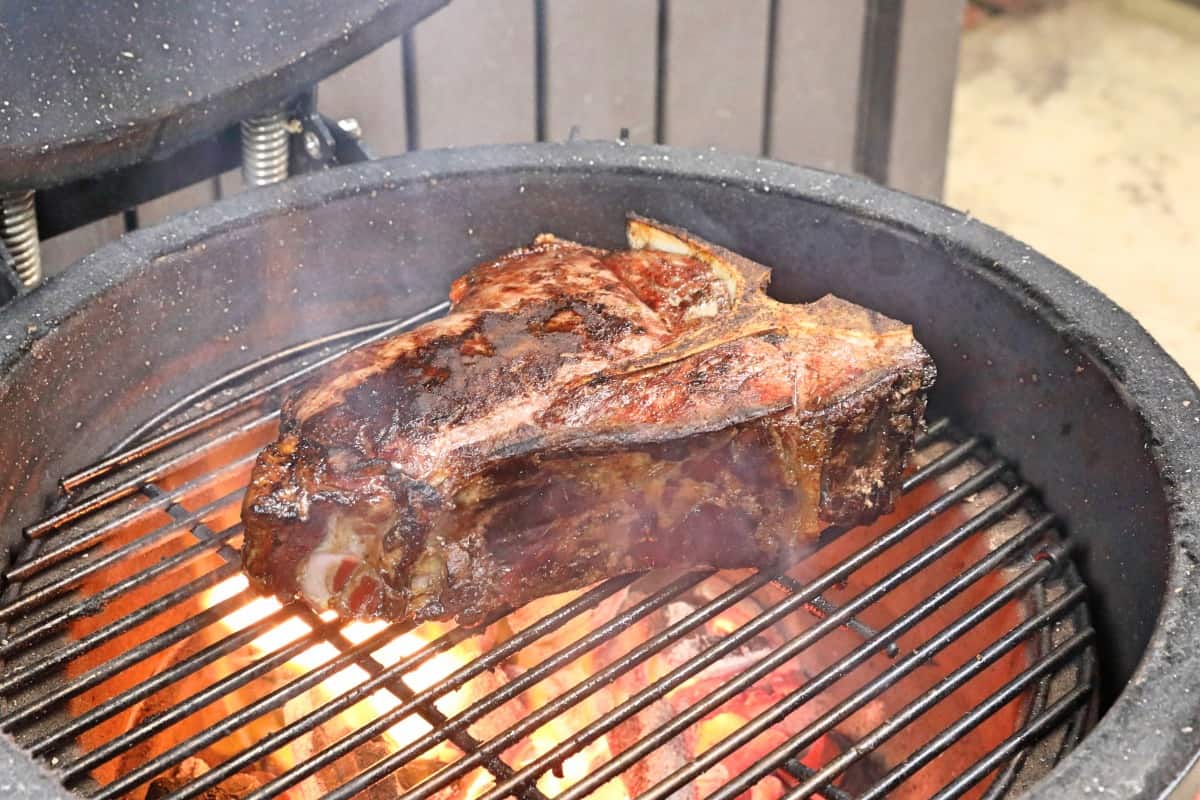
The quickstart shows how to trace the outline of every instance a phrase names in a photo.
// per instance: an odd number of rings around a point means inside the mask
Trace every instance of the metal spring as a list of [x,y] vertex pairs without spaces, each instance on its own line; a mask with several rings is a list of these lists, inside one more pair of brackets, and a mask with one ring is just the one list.
[[7,192],[0,195],[0,236],[12,257],[17,274],[23,285],[30,288],[37,286],[42,281],[42,268],[33,190]]
[[248,186],[260,186],[273,184],[284,180],[288,177],[289,145],[289,132],[287,126],[287,114],[281,109],[245,119],[241,124],[242,162],[242,173],[244,181]]

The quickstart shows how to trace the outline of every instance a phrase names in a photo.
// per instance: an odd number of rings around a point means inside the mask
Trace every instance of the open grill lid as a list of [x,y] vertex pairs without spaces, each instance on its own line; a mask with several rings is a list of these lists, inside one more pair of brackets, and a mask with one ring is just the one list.
[[[445,4],[447,0],[272,0],[247,3],[236,0],[205,0],[182,7],[174,0],[145,0],[115,3],[104,0],[42,0],[7,4],[4,23],[0,28],[0,74],[4,89],[0,112],[0,190],[46,188],[145,160],[166,156],[186,145],[204,139],[253,114],[283,102],[398,35]],[[227,59],[211,59],[212,52],[235,54]]]

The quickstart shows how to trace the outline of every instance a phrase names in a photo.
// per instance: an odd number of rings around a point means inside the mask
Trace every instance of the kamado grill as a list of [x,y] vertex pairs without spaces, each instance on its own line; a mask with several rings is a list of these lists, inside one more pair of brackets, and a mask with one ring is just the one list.
[[[848,179],[749,159],[615,144],[578,143],[429,153],[333,170],[204,208],[165,227],[132,234],[11,307],[5,319],[5,409],[24,424],[5,430],[7,519],[15,556],[6,572],[3,729],[83,796],[197,797],[217,785],[262,797],[287,788],[300,796],[582,796],[588,791],[687,797],[690,785],[722,798],[757,791],[833,797],[959,795],[985,787],[992,796],[1027,786],[1069,752],[1089,726],[1098,687],[1105,705],[1126,694],[1040,790],[1062,797],[1097,779],[1144,745],[1154,756],[1121,770],[1146,770],[1186,742],[1191,711],[1183,702],[1156,708],[1152,725],[1180,733],[1128,742],[1131,719],[1150,711],[1127,693],[1168,690],[1152,681],[1154,650],[1128,685],[1161,602],[1186,602],[1188,560],[1171,558],[1182,506],[1168,515],[1161,470],[1175,444],[1155,431],[1155,414],[1170,414],[1185,432],[1191,386],[1161,354],[1153,376],[1134,373],[1154,347],[1117,311],[1029,251],[956,213]],[[871,531],[831,532],[826,546],[785,573],[629,576],[519,611],[482,631],[348,625],[255,598],[239,580],[237,509],[251,457],[272,432],[279,397],[337,350],[439,314],[449,281],[471,262],[545,230],[616,245],[625,208],[673,220],[775,266],[774,292],[793,301],[829,290],[913,322],[942,369],[930,425],[900,508]],[[1087,313],[1101,312],[1122,343],[1118,358],[1087,328]],[[1170,387],[1138,415],[1130,408],[1151,376]],[[1171,665],[1172,691],[1187,689],[1187,671]],[[1167,606],[1159,630],[1189,623]],[[1053,297],[1074,298],[1076,311],[1052,305]]]
[[[2,516],[7,559],[0,598],[0,784],[9,797],[180,798],[776,798],[1193,796],[1190,767],[1200,747],[1200,599],[1191,576],[1198,558],[1195,462],[1200,396],[1185,375],[1121,309],[1040,255],[957,212],[853,178],[715,152],[586,141],[434,151],[326,168],[366,157],[363,145],[300,100],[283,104],[302,124],[289,161],[317,171],[129,233],[0,311]],[[629,210],[675,224],[774,268],[772,294],[795,303],[830,292],[911,323],[940,368],[925,431],[896,509],[867,529],[827,530],[815,552],[778,570],[633,574],[508,611],[478,628],[350,623],[252,593],[239,570],[239,506],[254,455],[274,435],[280,401],[301,381],[344,351],[443,314],[450,281],[469,266],[543,233],[618,247]],[[89,219],[105,201],[67,148],[50,164],[75,183],[39,194],[39,209]],[[282,102],[288,87],[240,81],[225,122]],[[106,162],[139,188],[170,173],[153,149]],[[212,122],[217,138],[176,144],[222,152],[263,138]],[[411,4],[387,23],[401,29],[432,9]]]

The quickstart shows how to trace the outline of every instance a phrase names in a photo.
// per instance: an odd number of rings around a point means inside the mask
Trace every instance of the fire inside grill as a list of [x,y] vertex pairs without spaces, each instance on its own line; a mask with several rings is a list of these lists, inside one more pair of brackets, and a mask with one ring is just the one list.
[[393,333],[445,309],[441,305],[400,324],[370,326],[300,346],[243,368],[163,411],[100,463],[65,479],[62,509],[27,530],[28,546],[4,576],[0,725],[83,796],[99,798],[564,798],[843,798],[996,796],[1036,779],[1077,741],[1087,727],[1094,690],[1094,653],[1081,584],[1048,515],[1006,463],[941,419],[923,436],[898,509],[869,528],[828,532],[817,552],[784,570],[634,574],[532,603],[474,629],[343,621],[252,593],[239,571],[239,504],[255,453],[275,432],[280,393],[352,344]]

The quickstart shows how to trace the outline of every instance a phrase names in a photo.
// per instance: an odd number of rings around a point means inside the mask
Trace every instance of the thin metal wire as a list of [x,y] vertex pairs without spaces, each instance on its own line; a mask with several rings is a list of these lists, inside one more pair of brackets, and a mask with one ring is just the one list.
[[[349,640],[336,620],[325,620],[304,603],[295,603],[292,609],[308,623],[311,633],[326,641],[336,641],[343,648],[358,653],[355,643]],[[225,543],[217,540],[217,535],[201,523],[192,530],[198,538],[215,542],[217,553],[231,563],[240,563],[240,554]],[[447,720],[432,702],[417,698],[415,702],[418,714],[432,727],[437,728]],[[450,734],[451,741],[465,752],[473,752],[480,745],[467,731],[455,731]],[[367,654],[360,653],[353,662],[373,678],[380,678],[381,665]],[[177,793],[190,797],[198,794],[207,781],[219,775],[229,764],[223,764],[195,783],[181,789]],[[414,700],[413,691],[397,676],[392,676],[384,686],[404,700]],[[499,779],[512,774],[512,768],[497,756],[491,756],[484,764]],[[531,788],[520,793],[523,800],[547,800],[537,789]],[[178,520],[187,516],[187,510],[177,504],[168,507],[167,512]],[[442,642],[457,641],[460,632],[465,639],[469,632],[461,631],[441,638]],[[153,484],[144,488],[153,495],[160,491]],[[393,627],[403,629],[394,631],[398,635],[413,626],[409,625]]]
[[[816,771],[792,757],[783,767],[784,771],[793,778],[797,780],[805,780]],[[857,800],[849,794],[835,785],[826,785],[812,795],[825,800]]]
[[946,433],[950,427],[950,421],[948,417],[941,417],[936,420],[926,424],[925,428],[917,433],[914,443],[915,448],[919,450],[923,449]]
[[[133,456],[122,453],[138,441],[159,425],[184,412],[226,387],[302,354],[348,339],[354,339],[384,331],[393,331],[397,325],[405,324],[396,320],[386,320],[340,331],[295,345],[270,354],[225,374],[208,384],[184,396],[150,418],[108,451],[108,456],[123,455],[113,466],[128,463]],[[68,475],[62,482],[63,488],[68,491],[95,477],[92,471],[101,466],[102,462],[85,470]],[[334,355],[339,357],[360,343],[356,342],[351,346],[337,351]]]
[[[237,573],[237,565],[226,564],[143,606],[114,623],[68,645],[45,657],[9,671],[0,682],[0,694],[5,694],[27,684],[34,679],[63,665],[102,644],[138,626],[165,610],[192,599],[204,590]],[[22,649],[14,646],[12,650]]]
[[50,708],[103,682],[124,669],[179,642],[248,604],[245,597],[235,596],[191,616],[179,624],[171,627],[163,633],[122,652],[113,658],[66,683],[57,690],[40,697],[35,701],[11,712],[0,719],[0,730],[9,731],[46,713]]
[[[225,718],[215,725],[123,775],[92,796],[100,800],[110,800],[150,779],[157,774],[241,727],[248,722],[319,684],[364,656],[379,649],[390,639],[386,628],[306,674]],[[538,638],[560,627],[583,611],[593,608],[604,599],[636,579],[634,574],[610,579],[586,592],[507,640],[501,645],[453,674],[416,695],[422,702],[434,699],[459,687]],[[390,668],[392,674],[399,675],[420,665],[413,654]],[[398,719],[417,710],[414,700],[397,706],[406,710]],[[435,653],[428,644],[416,653],[429,657]],[[448,642],[449,633],[435,641]]]
[[[1035,558],[1035,563],[1002,589],[994,593],[985,601],[966,612],[891,668],[881,673],[759,761],[756,765],[735,778],[712,795],[712,800],[727,800],[735,786],[751,785],[795,753],[809,746],[839,723],[933,657],[937,653],[1046,576],[1055,568],[1055,560]],[[712,750],[717,751],[756,730],[760,732],[811,697],[812,689],[822,690],[846,672],[831,668],[808,685],[749,723]],[[1042,532],[1036,522],[1008,543],[1015,544],[1004,557],[993,558],[1002,552],[997,550],[979,562],[960,578],[950,582],[934,596],[953,592],[952,587],[973,572],[975,581],[1001,564],[1030,540],[1015,542],[1026,533],[1036,535]],[[893,625],[904,629],[906,615],[898,619]],[[908,614],[918,611],[920,605]],[[827,673],[831,679],[824,681]]]
[[[160,772],[196,753],[265,713],[312,688],[353,664],[355,659],[385,645],[394,636],[385,629],[366,639],[356,646],[225,718],[219,722],[123,775],[91,796],[99,798],[114,798],[150,779]],[[213,684],[170,710],[140,723],[138,727],[82,756],[62,769],[62,777],[65,783],[73,783],[92,769],[216,699],[285,663],[312,646],[312,641],[299,641],[273,653],[223,680]],[[406,658],[416,666],[455,639],[452,631]]]
[[[1083,736],[1088,726],[1088,722],[1096,707],[1094,694],[1091,703],[1083,704],[1069,721],[1063,737],[1063,742],[1054,755],[1054,763],[1057,764],[1059,759],[1073,748]],[[1094,685],[1097,679],[1098,666],[1096,662],[1096,648],[1088,648],[1081,655],[1076,682],[1080,685]]]
[[301,638],[249,664],[166,710],[139,721],[138,726],[61,766],[60,779],[68,786],[80,779],[91,770],[191,715],[204,706],[224,697],[295,658],[319,642],[316,636]]
[[81,714],[62,726],[27,744],[33,755],[40,756],[66,745],[76,736],[177,681],[228,655],[284,622],[292,614],[292,608],[284,606],[259,621],[233,632],[188,658],[182,660]]
[[274,422],[278,415],[277,411],[243,424],[168,460],[152,466],[116,485],[89,497],[27,528],[25,534],[28,538],[36,539],[138,492],[146,485],[187,467],[210,458],[220,448],[243,439]]
[[[686,576],[648,596],[637,604],[532,668],[494,692],[474,700],[464,712],[449,719],[442,728],[436,728],[386,758],[396,763],[388,771],[393,771],[438,744],[455,731],[464,730],[471,724],[518,695],[560,667],[615,636],[641,618],[664,605],[709,576],[711,572],[706,571]],[[398,720],[397,712],[389,712],[385,716],[343,738],[307,761],[265,785],[249,796],[247,800],[272,797],[361,745]],[[456,766],[469,761],[472,768],[484,763],[491,756],[498,755],[503,748],[490,743],[461,758]],[[750,593],[766,581],[747,580],[752,587],[730,590],[727,594],[733,597],[722,608],[727,607]],[[601,672],[589,679],[599,689],[619,673]],[[626,671],[641,662],[626,657],[620,660]],[[539,709],[530,718],[544,716],[545,709]]]
[[[408,685],[398,676],[389,677],[384,686],[404,701],[414,701],[419,716],[434,729],[446,723],[446,717],[437,709],[432,700],[425,700],[416,697]],[[298,603],[294,606],[314,632],[318,632],[325,641],[335,641],[342,648],[354,649],[355,643],[347,638],[343,629],[335,620],[325,620],[304,603]],[[449,739],[464,752],[474,752],[480,744],[465,730],[450,732]],[[361,655],[355,659],[355,664],[366,672],[371,678],[378,679],[384,670],[376,660],[368,655]],[[504,778],[512,773],[512,768],[497,756],[490,756],[484,764],[497,778]],[[216,550],[232,563],[240,563],[240,554],[222,543]],[[548,800],[535,787],[521,791],[522,800]],[[195,530],[198,536],[212,540],[216,535],[201,524]],[[185,510],[178,506],[173,506],[168,510],[177,517],[184,514]],[[194,797],[198,792],[190,792],[187,786],[176,793]],[[214,777],[227,765],[223,765],[210,774]],[[200,783],[210,778],[201,778]]]
[[[78,619],[94,615],[112,599],[148,584],[152,579],[173,570],[186,563],[209,554],[213,547],[212,542],[202,541],[161,560],[149,567],[98,592],[63,610],[56,610],[31,626],[12,636],[0,641],[0,657],[7,657],[50,635]],[[218,534],[219,541],[226,542],[242,533],[242,523],[237,523]],[[121,621],[110,627],[117,628]],[[216,573],[208,573],[207,579]]]
[[[771,580],[769,575],[760,574],[748,578],[627,653],[616,661],[572,687],[554,700],[528,714],[518,723],[495,736],[477,751],[429,777],[419,788],[423,792],[435,792],[457,780],[490,755],[501,752],[526,734],[581,700],[610,684],[620,676],[689,633],[699,625],[748,596]],[[518,694],[507,685],[502,689],[474,702],[471,708],[453,719],[455,725],[467,725]],[[422,741],[393,754],[372,766],[373,770],[383,773],[393,771],[427,748]],[[549,660],[536,667],[541,675],[548,674]],[[556,655],[551,660],[557,663],[560,659]]]
[[[1007,794],[1024,765],[1028,751],[1022,751],[1008,763],[1004,767],[986,789],[979,800],[997,800]],[[1025,717],[1030,718],[1037,715],[1043,710],[1050,694],[1052,679],[1046,678],[1038,681],[1029,704]],[[1037,653],[1049,653],[1053,648],[1053,626],[1042,626],[1038,633],[1036,642],[1031,643]],[[1046,584],[1038,584],[1031,593],[1032,611],[1034,615],[1044,613],[1046,606],[1047,597]]]

